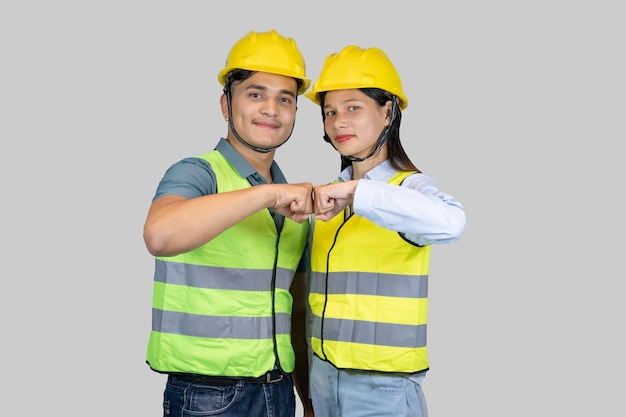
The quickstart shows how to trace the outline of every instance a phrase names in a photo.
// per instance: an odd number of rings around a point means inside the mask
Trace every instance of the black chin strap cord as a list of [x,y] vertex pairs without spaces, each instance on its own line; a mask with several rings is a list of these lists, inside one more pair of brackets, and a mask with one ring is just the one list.
[[[361,162],[370,158],[375,155],[386,141],[390,127],[391,127],[395,119],[397,104],[397,99],[394,95],[392,102],[391,120],[387,126],[383,130],[378,138],[376,146],[368,156],[363,158],[359,158],[349,155],[341,157],[350,161],[355,162]],[[337,150],[330,138],[326,132],[324,132],[323,140],[331,144],[335,150]]]
[[[227,100],[228,116],[228,121],[230,128],[234,135],[239,141],[250,149],[260,153],[267,153],[272,151],[276,149],[281,146],[288,141],[292,134],[295,126],[295,119],[292,127],[291,132],[287,138],[281,143],[273,147],[267,148],[263,148],[257,147],[247,142],[239,135],[234,126],[232,119],[231,96],[229,87],[224,87],[223,91],[226,96]],[[228,86],[228,81],[226,85]]]

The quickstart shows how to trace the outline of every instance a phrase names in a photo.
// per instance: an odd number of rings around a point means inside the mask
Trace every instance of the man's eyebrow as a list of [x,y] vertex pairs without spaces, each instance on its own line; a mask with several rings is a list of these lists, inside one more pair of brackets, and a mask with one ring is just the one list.
[[251,84],[247,86],[246,89],[256,89],[266,91],[267,89],[267,87],[263,85],[253,84]]
[[[268,89],[266,86],[258,84],[251,84],[246,87],[246,90],[254,89],[264,91],[268,91]],[[279,90],[280,94],[285,94],[289,95],[293,97],[297,96],[291,91],[287,89],[281,89]]]

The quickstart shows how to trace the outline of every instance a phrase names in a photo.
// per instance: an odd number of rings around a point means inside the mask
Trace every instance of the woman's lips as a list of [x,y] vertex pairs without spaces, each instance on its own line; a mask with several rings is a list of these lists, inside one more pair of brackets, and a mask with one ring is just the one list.
[[335,141],[339,143],[345,142],[349,140],[354,136],[352,135],[338,135],[337,137],[336,135]]

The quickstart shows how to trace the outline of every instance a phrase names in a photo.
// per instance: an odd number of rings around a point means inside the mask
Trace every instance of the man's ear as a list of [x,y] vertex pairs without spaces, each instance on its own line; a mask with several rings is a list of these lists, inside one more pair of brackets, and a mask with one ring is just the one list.
[[228,120],[229,115],[228,112],[228,107],[227,98],[225,94],[222,94],[220,97],[220,104],[221,110],[224,120]]

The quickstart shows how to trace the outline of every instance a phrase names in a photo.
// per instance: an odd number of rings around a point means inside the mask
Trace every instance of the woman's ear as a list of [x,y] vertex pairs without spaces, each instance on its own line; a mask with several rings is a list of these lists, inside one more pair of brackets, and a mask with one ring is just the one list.
[[391,101],[387,101],[385,104],[384,109],[385,117],[384,121],[386,126],[389,125],[391,116],[392,108],[392,103]]

